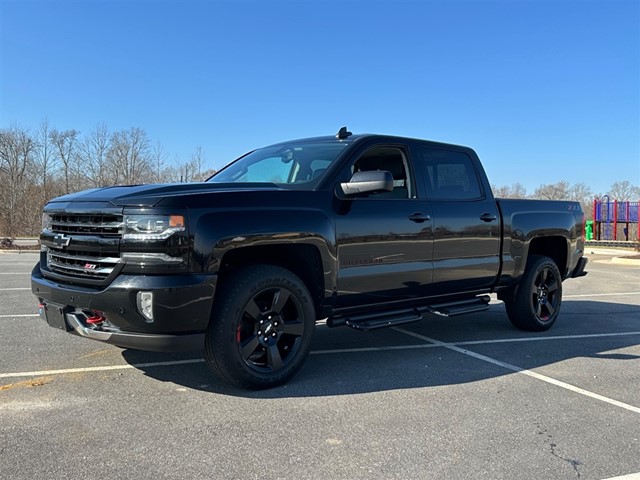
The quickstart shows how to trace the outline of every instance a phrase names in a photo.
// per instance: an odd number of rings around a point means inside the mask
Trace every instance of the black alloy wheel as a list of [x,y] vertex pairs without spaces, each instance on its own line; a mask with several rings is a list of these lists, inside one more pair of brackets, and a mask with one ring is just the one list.
[[510,320],[518,328],[530,331],[543,331],[549,329],[555,322],[559,313],[562,299],[562,277],[556,264],[551,258],[544,256],[531,256],[524,274],[515,290],[515,294],[504,298],[506,310]]
[[236,341],[242,358],[248,366],[262,372],[275,372],[281,369],[291,362],[300,348],[304,334],[303,309],[299,301],[287,288],[277,287],[261,291],[247,303],[242,314],[236,330]]
[[217,293],[205,343],[205,359],[210,368],[222,379],[238,387],[258,389],[274,387],[287,381],[301,368],[308,354],[315,325],[315,308],[305,284],[293,273],[281,267],[266,265],[257,265],[240,268],[226,277],[221,288]]

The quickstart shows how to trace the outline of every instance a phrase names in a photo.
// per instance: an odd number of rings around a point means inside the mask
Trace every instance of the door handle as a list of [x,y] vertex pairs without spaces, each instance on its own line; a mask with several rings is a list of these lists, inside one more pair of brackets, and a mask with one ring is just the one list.
[[411,214],[409,217],[410,220],[417,223],[420,223],[431,220],[431,217],[422,213],[418,212]]
[[479,217],[482,221],[486,222],[490,222],[493,221],[497,219],[496,215],[489,213],[484,213]]

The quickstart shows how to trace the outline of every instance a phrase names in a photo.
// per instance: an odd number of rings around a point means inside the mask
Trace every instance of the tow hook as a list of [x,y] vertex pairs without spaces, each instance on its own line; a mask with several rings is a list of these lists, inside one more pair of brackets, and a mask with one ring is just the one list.
[[86,319],[86,323],[90,325],[97,326],[101,325],[106,319],[103,312],[97,311],[93,311],[91,316],[87,317]]

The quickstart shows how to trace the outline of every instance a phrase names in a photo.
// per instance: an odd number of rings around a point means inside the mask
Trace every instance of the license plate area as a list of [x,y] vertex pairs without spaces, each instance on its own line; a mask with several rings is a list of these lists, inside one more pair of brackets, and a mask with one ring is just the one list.
[[66,310],[64,306],[55,304],[48,303],[44,305],[44,310],[45,318],[49,326],[60,329],[65,331],[69,331],[72,329],[65,320],[65,316]]

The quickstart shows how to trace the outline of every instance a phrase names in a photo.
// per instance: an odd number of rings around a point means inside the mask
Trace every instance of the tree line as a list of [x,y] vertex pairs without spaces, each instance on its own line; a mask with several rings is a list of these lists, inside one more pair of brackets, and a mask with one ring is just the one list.
[[[207,168],[205,156],[201,147],[197,147],[189,159],[181,161],[177,159],[169,162],[160,142],[153,142],[145,130],[137,127],[110,132],[106,125],[98,125],[85,134],[74,129],[60,130],[54,127],[45,119],[34,132],[16,125],[0,130],[0,237],[33,236],[39,234],[42,207],[50,199],[67,193],[97,187],[151,183],[203,181],[216,171]],[[519,182],[509,186],[492,186],[495,197],[571,200],[580,202],[586,214],[590,216],[594,197],[602,197],[601,193],[594,193],[589,186],[583,183],[570,184],[564,180],[553,184],[541,185],[530,195]],[[640,187],[625,180],[614,183],[607,193],[611,199],[635,201],[640,200]]]
[[[584,183],[571,184],[563,180],[552,184],[544,184],[535,189],[532,194],[528,194],[526,188],[519,183],[515,183],[510,186],[500,186],[492,185],[493,192],[496,197],[503,198],[523,198],[550,200],[568,200],[580,202],[583,210],[589,219],[592,217],[593,204],[594,198],[601,198],[605,195],[599,192],[597,193]],[[627,180],[613,182],[607,193],[612,202],[615,199],[619,201],[640,201],[640,186],[634,185]]]
[[188,159],[168,161],[168,156],[159,142],[153,142],[145,130],[137,127],[110,132],[106,125],[98,125],[84,134],[75,129],[59,130],[44,119],[35,131],[15,125],[0,130],[0,237],[32,236],[39,234],[42,207],[50,199],[64,194],[95,187],[151,183],[203,181],[216,171],[207,168],[203,148],[197,147]]

